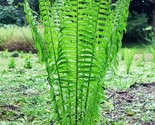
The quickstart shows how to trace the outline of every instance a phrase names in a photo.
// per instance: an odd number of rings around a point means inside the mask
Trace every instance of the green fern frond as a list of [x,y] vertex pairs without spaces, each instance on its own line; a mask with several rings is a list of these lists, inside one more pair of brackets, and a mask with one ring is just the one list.
[[128,10],[129,0],[118,0],[116,9],[112,10],[111,7],[110,0],[69,0],[71,1],[56,0],[52,6],[49,0],[39,0],[40,10],[40,17],[42,25],[44,30],[44,34],[41,34],[38,30],[35,19],[27,1],[25,0],[25,8],[26,16],[33,34],[35,45],[42,58],[45,63],[48,76],[48,81],[51,87],[51,95],[53,104],[53,108],[54,112],[53,120],[55,124],[66,125],[94,125],[100,123],[100,113],[101,107],[100,103],[104,96],[104,92],[102,88],[104,84],[104,77],[106,72],[116,56],[120,46],[121,42],[122,35],[125,28],[126,20],[128,14]]

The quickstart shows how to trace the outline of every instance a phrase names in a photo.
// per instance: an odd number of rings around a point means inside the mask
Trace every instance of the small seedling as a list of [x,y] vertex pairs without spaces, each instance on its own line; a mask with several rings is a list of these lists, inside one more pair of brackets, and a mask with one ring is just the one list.
[[137,60],[137,64],[135,64],[139,67],[143,66],[142,65],[142,59],[138,59],[140,60]]
[[150,48],[150,50],[152,54],[152,61],[154,61],[155,63],[155,48],[151,47],[153,48]]
[[23,58],[24,56],[24,52],[22,51],[20,51],[20,57]]
[[152,59],[155,63],[155,33],[153,32],[149,34],[150,36],[150,41],[151,45],[150,50],[152,54]]
[[4,58],[8,58],[8,50],[6,48],[6,50],[2,52],[2,57]]
[[29,56],[25,58],[25,61],[24,68],[29,69],[33,68],[32,67],[32,65],[31,61],[30,56]]
[[142,61],[145,61],[145,53],[143,53],[142,56]]
[[124,59],[127,70],[127,74],[129,74],[132,62],[134,55],[135,51],[134,53],[134,50],[129,49],[125,48],[124,51]]
[[11,58],[8,64],[8,68],[11,69],[11,68],[15,68],[15,62],[14,58]]
[[134,112],[133,112],[131,107],[126,107],[125,110],[126,115],[128,116],[132,116],[136,113]]
[[121,52],[121,58],[124,62],[124,49],[122,49]]

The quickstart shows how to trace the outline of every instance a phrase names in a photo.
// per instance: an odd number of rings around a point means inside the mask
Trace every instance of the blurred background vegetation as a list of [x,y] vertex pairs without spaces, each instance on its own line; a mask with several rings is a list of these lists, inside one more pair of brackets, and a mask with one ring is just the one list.
[[[0,0],[0,50],[4,50],[7,49],[10,51],[15,50],[13,49],[20,50],[28,51],[30,50],[35,52],[33,45],[33,40],[29,29],[27,26],[27,24],[24,12],[23,5],[24,0]],[[129,19],[128,17],[126,32],[124,33],[123,42],[123,46],[131,46],[139,44],[144,44],[155,43],[154,37],[155,31],[155,0],[133,0],[131,1]],[[38,15],[39,15],[39,11],[38,0],[29,0],[31,7],[36,13]],[[112,0],[113,5],[114,4],[116,0]]]

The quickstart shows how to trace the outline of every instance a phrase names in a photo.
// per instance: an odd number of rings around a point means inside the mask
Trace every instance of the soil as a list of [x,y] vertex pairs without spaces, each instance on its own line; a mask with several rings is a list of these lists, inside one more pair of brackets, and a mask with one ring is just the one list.
[[[155,125],[155,82],[151,83],[141,83],[143,84],[134,83],[134,84],[130,86],[130,88],[125,91],[113,91],[114,95],[112,99],[108,100],[112,102],[114,106],[112,110],[110,111],[108,111],[104,114],[106,118],[108,118],[110,121],[109,120],[107,124],[109,124],[120,123],[119,125],[124,125],[122,124],[129,125]],[[110,93],[112,92],[107,92],[108,95],[112,94]]]

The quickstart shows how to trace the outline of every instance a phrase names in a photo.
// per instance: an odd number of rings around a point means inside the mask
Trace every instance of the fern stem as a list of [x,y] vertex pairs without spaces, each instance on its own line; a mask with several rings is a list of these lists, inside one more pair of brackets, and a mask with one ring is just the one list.
[[[42,51],[41,52],[42,58],[46,63],[45,62],[46,69],[48,76],[48,81],[52,90],[54,90],[53,85],[51,83],[52,79],[51,81],[50,75],[50,71],[49,66],[47,62],[47,56],[44,50],[45,50],[44,46],[42,41],[41,41],[42,39],[40,35],[37,30],[37,27],[33,25],[35,24],[32,22],[36,22],[33,20],[32,12],[28,10],[30,9],[30,7],[27,0],[23,1],[25,2],[25,6],[24,7],[27,17],[27,19],[30,25],[31,31],[32,29],[33,38],[35,41],[35,42],[37,41],[39,45],[39,47],[40,47]],[[56,96],[55,96],[54,92],[52,93],[53,97],[53,101],[56,105],[55,104],[56,108],[55,106],[56,110],[55,112],[58,116],[58,119],[60,119],[60,114],[58,109],[58,105],[56,100]],[[60,124],[61,125],[62,125],[61,121]]]
[[[51,88],[49,88],[54,90],[53,84],[52,86],[51,81],[53,80],[51,80],[49,67],[47,63],[46,64],[46,69],[48,76],[48,83],[49,83]],[[58,114],[58,119],[61,119],[60,114],[58,107],[57,100],[56,102],[56,97],[54,93],[54,91],[53,91],[52,95],[53,93],[53,99],[56,105],[55,109],[56,107],[56,109],[55,113]],[[60,125],[62,125],[62,121],[60,121]]]
[[[56,54],[54,46],[53,36],[52,33],[53,35],[51,28],[52,27],[50,22],[50,18],[49,17],[51,16],[48,16],[48,21],[49,27],[50,25],[49,31],[51,35],[52,51],[53,51],[54,60],[56,68],[57,76],[58,76],[59,86],[61,99],[62,103],[63,111],[65,111],[64,104],[63,93],[61,84],[60,75],[59,73],[57,61]],[[47,12],[45,13],[49,14],[48,9],[46,4],[45,6],[45,0],[44,1],[44,5],[46,9]],[[49,0],[48,1],[49,3]]]
[[[87,88],[88,88],[86,94],[85,107],[84,107],[86,111],[87,109],[87,107],[89,95],[89,91],[90,81],[92,70],[92,66],[94,58],[92,57],[95,55],[92,55],[91,61],[90,65],[91,64],[90,68],[88,81]],[[95,50],[96,39],[96,35],[98,23],[99,12],[100,10],[101,0],[99,2],[99,3],[97,15],[95,26],[95,32],[94,37],[94,41],[92,47],[93,45],[93,54]]]
[[79,20],[78,17],[78,7],[79,1],[77,0],[77,4],[76,9],[77,9],[76,22],[76,83],[74,84],[76,84],[75,88],[76,90],[75,97],[76,95],[75,100],[75,125],[77,125],[78,119],[78,81],[79,83],[78,79],[79,81],[78,74],[79,76],[78,62],[79,58],[78,60],[79,45],[78,44],[79,40],[78,35],[79,35],[78,30],[78,26],[79,28],[78,23],[79,23],[78,20]]

